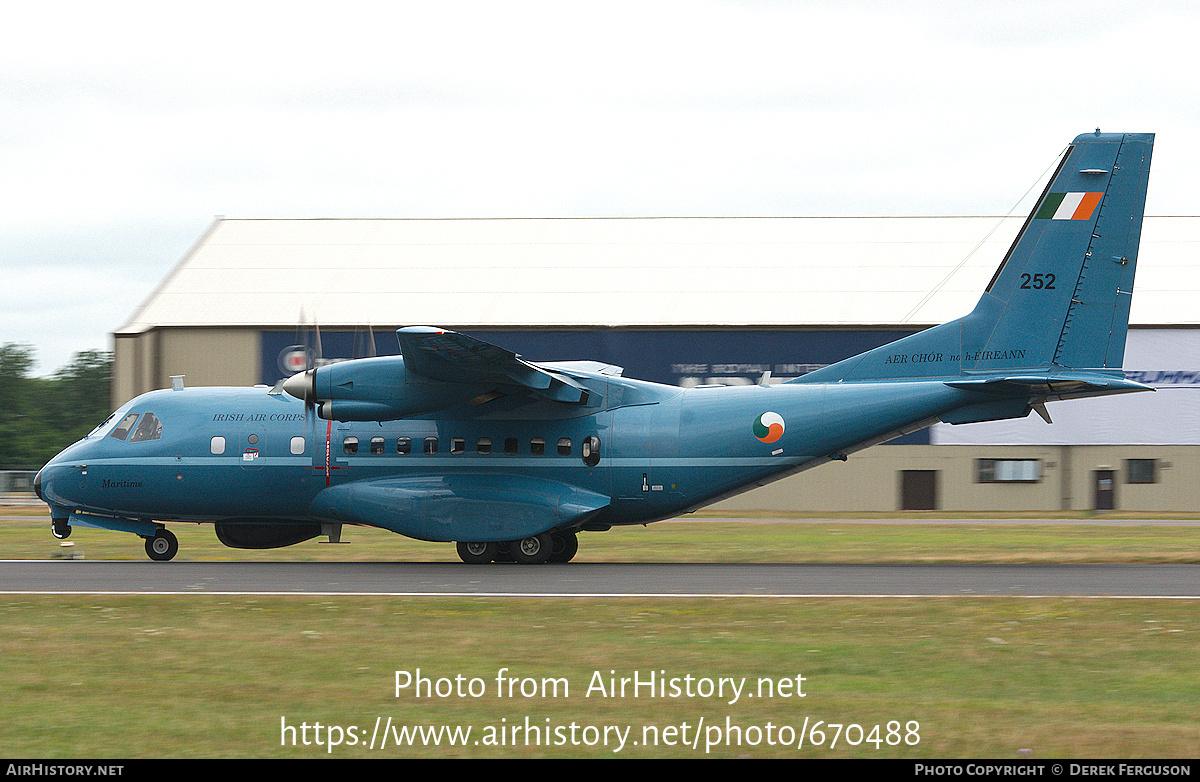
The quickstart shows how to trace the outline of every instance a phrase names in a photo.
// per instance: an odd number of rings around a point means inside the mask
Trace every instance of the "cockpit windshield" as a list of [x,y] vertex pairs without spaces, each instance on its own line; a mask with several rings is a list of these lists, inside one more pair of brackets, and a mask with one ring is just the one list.
[[128,443],[161,439],[162,432],[162,423],[151,411],[143,414],[133,413],[126,414],[110,433],[109,437],[123,441],[128,437]]
[[116,439],[124,441],[133,427],[139,415],[136,413],[130,413],[122,418],[119,424],[113,430],[109,436]]
[[[118,422],[123,422],[128,418],[128,414],[133,404],[132,400],[113,412],[89,433],[85,438],[100,437],[111,435],[111,431],[116,427]],[[129,433],[127,428],[125,435],[117,438],[122,439]]]

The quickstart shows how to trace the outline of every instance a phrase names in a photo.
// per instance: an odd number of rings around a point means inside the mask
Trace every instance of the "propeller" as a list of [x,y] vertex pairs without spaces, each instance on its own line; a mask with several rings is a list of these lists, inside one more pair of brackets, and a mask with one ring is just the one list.
[[[302,307],[297,328],[298,332],[303,331],[303,340],[302,344],[305,356],[305,369],[286,379],[277,387],[292,396],[302,400],[305,405],[305,418],[309,420],[309,413],[317,403],[315,396],[315,370],[323,356],[322,342],[318,323],[314,317],[311,330],[307,327],[305,314]],[[296,338],[301,339],[299,333]]]
[[312,370],[319,364],[320,360],[323,356],[322,345],[319,325],[314,317],[314,321],[311,335],[313,339],[313,344],[309,344],[310,333],[306,329],[304,343],[306,359],[306,371]]
[[[377,352],[373,330],[370,324],[368,323],[364,337],[365,357],[373,358],[377,356]],[[354,352],[355,358],[362,357],[359,352],[360,343],[359,340],[359,330],[356,325],[354,339]]]

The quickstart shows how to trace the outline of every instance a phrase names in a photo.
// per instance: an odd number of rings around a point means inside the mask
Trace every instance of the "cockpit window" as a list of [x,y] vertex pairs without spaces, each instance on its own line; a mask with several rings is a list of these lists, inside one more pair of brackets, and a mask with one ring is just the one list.
[[153,413],[148,412],[143,415],[141,420],[129,441],[135,442],[161,439],[162,429],[162,424]]
[[110,437],[123,441],[125,440],[137,419],[139,414],[135,413],[130,413],[124,417],[111,433]]

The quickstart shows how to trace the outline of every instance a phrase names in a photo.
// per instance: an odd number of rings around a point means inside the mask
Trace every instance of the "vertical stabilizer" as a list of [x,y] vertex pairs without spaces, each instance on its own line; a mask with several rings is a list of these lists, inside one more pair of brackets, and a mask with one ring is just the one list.
[[996,347],[1017,340],[1032,342],[1057,329],[1053,346],[1044,340],[1034,353],[1035,362],[1026,366],[1056,366],[1070,368],[1119,368],[1122,363],[1147,187],[1153,139],[1151,134],[1093,134],[1078,136],[1068,150],[1059,169],[985,293],[984,300],[992,298],[1003,308],[988,345]]
[[829,382],[878,379],[976,375],[994,372],[1048,372],[1064,369],[1119,369],[1122,363],[1149,173],[1154,134],[1104,134],[1097,132],[1078,136],[1065,152],[1062,161],[974,310],[969,315],[806,375],[796,382]]

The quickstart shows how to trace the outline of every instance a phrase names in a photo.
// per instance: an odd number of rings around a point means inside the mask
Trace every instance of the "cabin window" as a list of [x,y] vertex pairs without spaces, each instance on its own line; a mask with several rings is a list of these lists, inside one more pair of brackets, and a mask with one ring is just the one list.
[[225,438],[222,436],[212,436],[210,443],[210,452],[214,455],[220,455],[224,453],[226,445]]
[[153,413],[148,412],[143,415],[141,420],[129,441],[134,442],[156,440],[161,438],[162,428],[162,424]]
[[514,455],[518,454],[519,444],[518,438],[511,437],[505,438],[504,445],[504,453],[507,455]]
[[381,455],[385,453],[386,447],[385,438],[381,437],[372,437],[370,441],[370,453],[373,455]]
[[477,441],[477,453],[481,455],[487,455],[491,453],[492,447],[492,442],[490,438],[481,437]]
[[601,448],[601,444],[599,438],[594,436],[589,436],[583,440],[582,447],[582,458],[585,464],[590,467],[594,467],[600,462]]
[[451,441],[451,454],[458,455],[465,453],[465,438],[459,437],[454,437]]
[[543,455],[545,452],[545,439],[540,437],[538,438],[533,438],[530,443],[530,453],[534,455]]
[[293,436],[290,441],[290,452],[294,455],[300,455],[305,452],[306,444],[306,439],[302,436]]
[[424,443],[424,453],[427,455],[436,455],[438,452],[438,438],[435,436],[425,438]]
[[353,436],[344,437],[343,446],[343,450],[346,455],[357,455],[359,442],[357,437]]
[[557,453],[562,456],[567,456],[571,455],[572,449],[572,442],[570,438],[560,438],[557,443]]
[[411,438],[407,437],[398,437],[396,445],[398,455],[399,454],[407,454],[411,453]]
[[132,413],[125,416],[115,428],[109,436],[119,440],[124,441],[133,427],[136,420],[139,414]]

